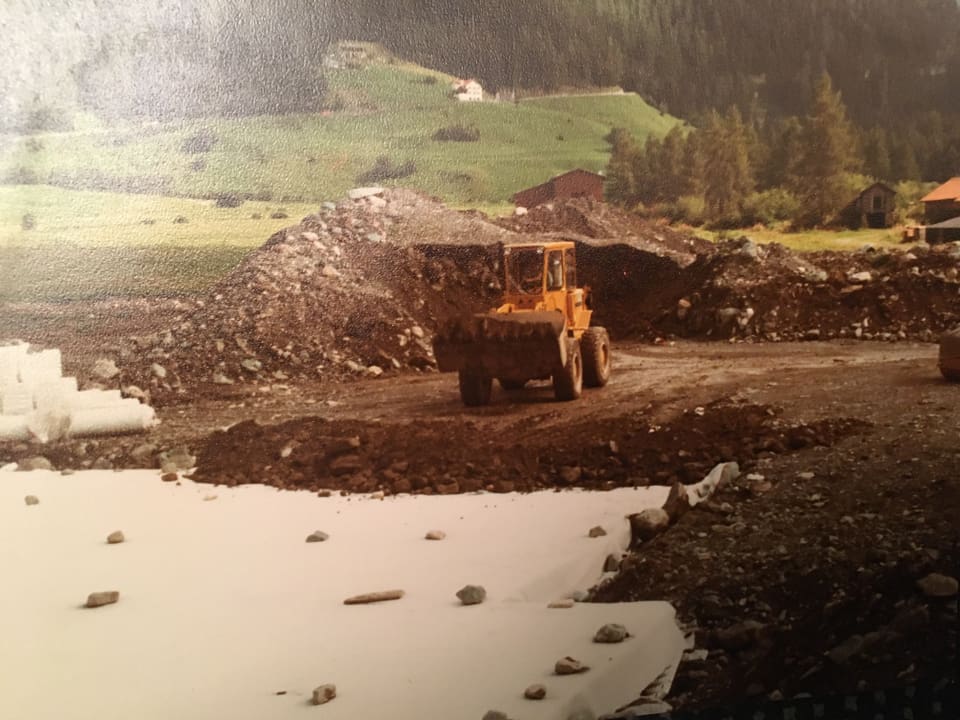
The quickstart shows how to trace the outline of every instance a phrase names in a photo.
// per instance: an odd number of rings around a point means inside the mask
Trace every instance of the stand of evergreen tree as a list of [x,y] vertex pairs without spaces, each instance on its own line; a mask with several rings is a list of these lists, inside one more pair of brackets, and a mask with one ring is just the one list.
[[[900,140],[878,126],[860,130],[848,117],[846,106],[828,74],[824,74],[816,87],[806,116],[768,119],[756,112],[745,120],[735,106],[722,115],[712,110],[697,126],[673,130],[662,140],[649,137],[641,147],[621,128],[610,133],[611,149],[606,196],[611,202],[694,223],[705,221],[718,228],[787,221],[796,227],[824,226],[839,223],[841,211],[874,179],[893,185],[915,181],[923,177],[913,147],[920,147],[924,162],[939,163],[945,172],[952,166],[935,149],[946,147],[960,152],[960,118],[951,123],[935,112],[923,115],[923,130]],[[920,185],[916,182],[904,194],[917,196]],[[960,161],[951,174],[960,173]]]

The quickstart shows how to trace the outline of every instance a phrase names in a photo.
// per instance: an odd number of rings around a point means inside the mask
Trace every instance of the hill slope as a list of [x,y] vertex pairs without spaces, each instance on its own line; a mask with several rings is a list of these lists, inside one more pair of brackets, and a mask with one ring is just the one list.
[[[38,182],[73,188],[202,197],[229,192],[273,202],[315,201],[339,196],[360,182],[382,182],[385,178],[363,177],[383,157],[399,177],[386,183],[422,189],[455,205],[480,207],[503,206],[514,192],[577,166],[598,172],[606,166],[610,150],[604,138],[614,125],[627,125],[638,138],[664,134],[679,120],[659,114],[635,95],[545,99],[520,103],[460,103],[450,97],[449,76],[409,65],[375,64],[362,69],[331,71],[328,75],[327,111],[323,113],[184,121],[110,127],[29,137],[0,136],[0,177],[9,182]],[[443,142],[432,139],[437,130],[459,126],[477,129],[480,138],[474,142]]]

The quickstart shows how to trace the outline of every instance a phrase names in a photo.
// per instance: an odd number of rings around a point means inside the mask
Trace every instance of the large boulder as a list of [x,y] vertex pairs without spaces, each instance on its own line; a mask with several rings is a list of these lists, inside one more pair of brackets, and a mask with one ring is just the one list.
[[939,366],[941,373],[945,379],[956,382],[960,381],[960,326],[950,331],[945,332],[940,338],[939,353]]

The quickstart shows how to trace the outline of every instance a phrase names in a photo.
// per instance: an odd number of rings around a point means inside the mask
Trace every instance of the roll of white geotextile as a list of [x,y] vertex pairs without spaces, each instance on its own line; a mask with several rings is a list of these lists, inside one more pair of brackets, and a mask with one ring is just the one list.
[[21,441],[30,439],[30,432],[28,428],[27,416],[23,415],[9,416],[0,415],[0,441]]
[[141,432],[148,430],[156,423],[155,411],[150,406],[144,405],[133,399],[127,399],[107,407],[96,407],[74,410],[70,417],[69,435],[76,437]]
[[[113,407],[125,402],[120,390],[108,390],[90,389],[64,395],[64,400],[69,408],[74,411],[99,409]],[[135,399],[135,403],[140,404]]]

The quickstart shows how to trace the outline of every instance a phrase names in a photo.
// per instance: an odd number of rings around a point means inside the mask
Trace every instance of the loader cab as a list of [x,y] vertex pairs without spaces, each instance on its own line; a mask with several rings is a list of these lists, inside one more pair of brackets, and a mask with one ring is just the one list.
[[586,306],[586,290],[577,287],[577,272],[575,246],[572,241],[550,242],[552,243],[509,245],[504,247],[505,293],[503,311],[559,311],[565,316],[569,328],[579,330],[588,326],[590,313]]

